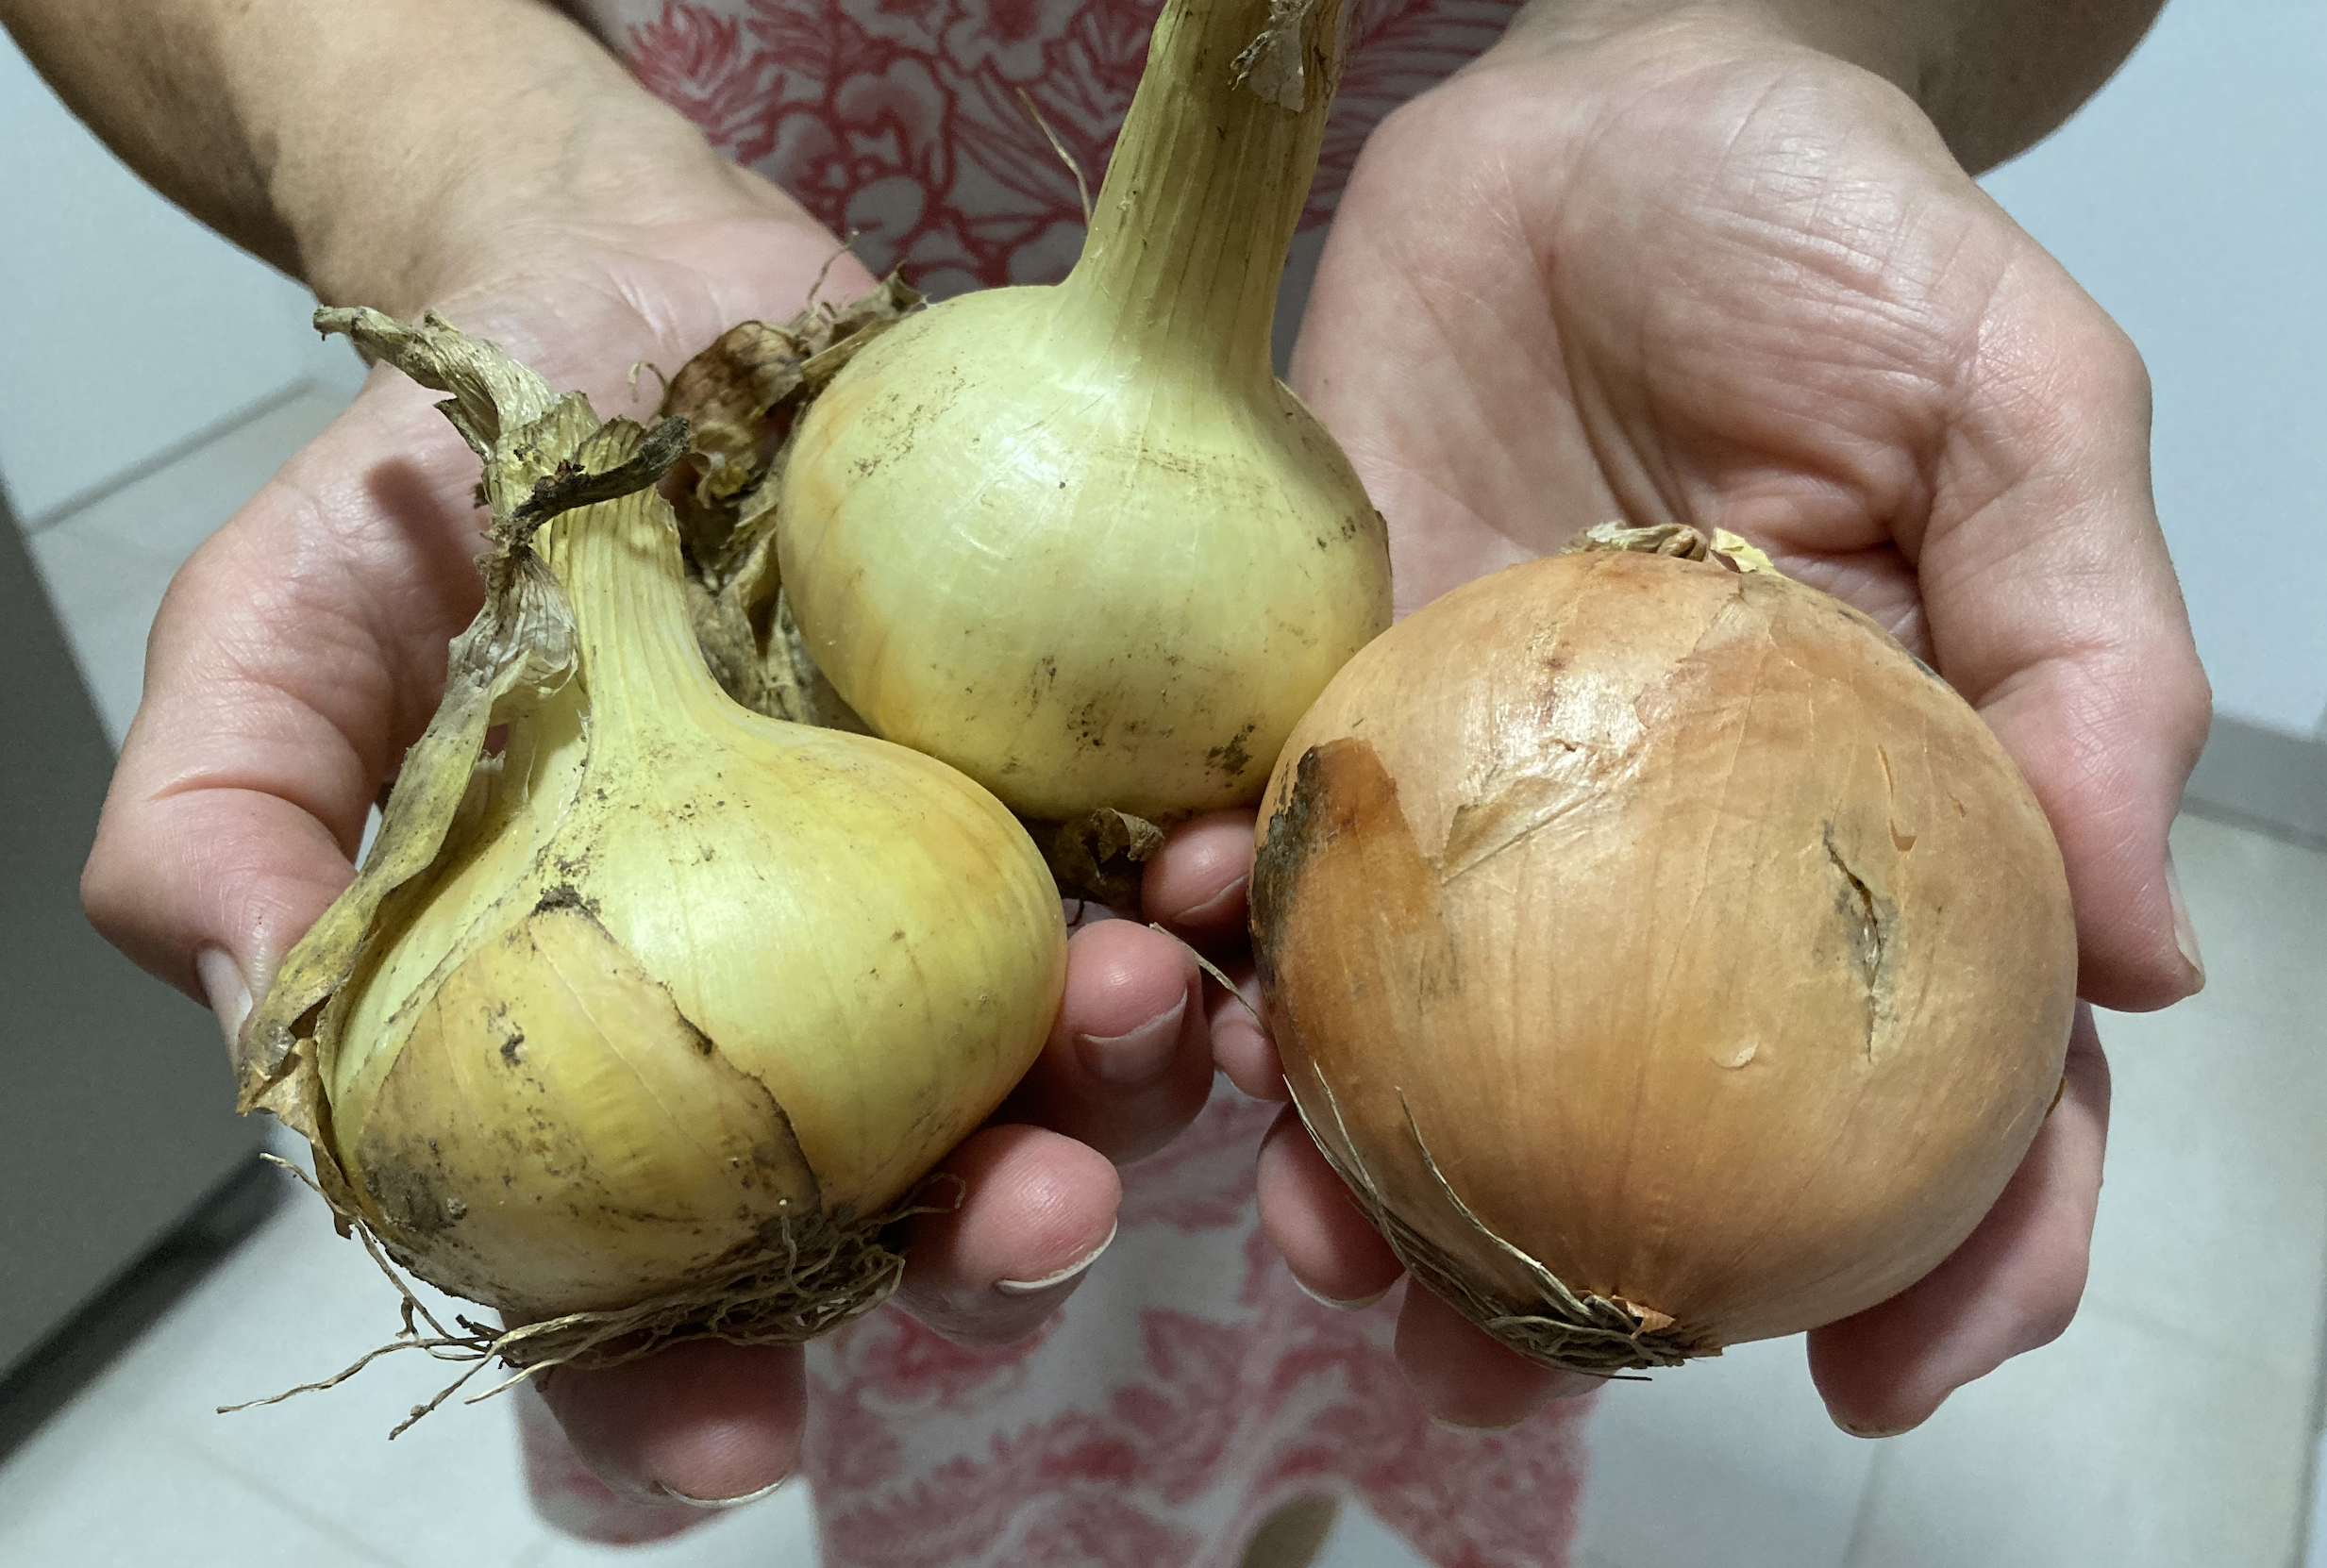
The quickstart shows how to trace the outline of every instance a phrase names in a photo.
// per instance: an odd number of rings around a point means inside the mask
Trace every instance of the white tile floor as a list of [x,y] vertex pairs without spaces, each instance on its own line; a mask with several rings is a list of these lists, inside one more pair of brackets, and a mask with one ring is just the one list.
[[[2327,1242],[2327,858],[2211,823],[2185,818],[2175,834],[2180,871],[2211,966],[2208,992],[2167,1015],[2103,1020],[2117,1073],[2117,1117],[2088,1305],[2066,1339],[1964,1393],[1921,1431],[1878,1444],[1849,1439],[1827,1426],[1794,1342],[1748,1347],[1605,1398],[1594,1422],[1578,1568],[2291,1568],[2302,1562],[2317,1420]],[[357,1564],[427,1568],[561,1568],[618,1560],[644,1568],[813,1568],[806,1496],[795,1489],[665,1546],[620,1551],[582,1547],[543,1526],[521,1499],[509,1409],[449,1410],[391,1444],[382,1434],[431,1384],[432,1365],[381,1365],[336,1394],[223,1417],[212,1407],[275,1391],[292,1374],[332,1369],[377,1339],[384,1319],[378,1278],[307,1201],[293,1201],[0,1471],[0,1561],[13,1568]],[[121,734],[137,701],[144,626],[176,561],[340,405],[346,388],[311,388],[173,465],[43,530],[33,544],[112,733]],[[1413,1554],[1368,1519],[1346,1517],[1326,1550],[1329,1568],[1412,1568]]]

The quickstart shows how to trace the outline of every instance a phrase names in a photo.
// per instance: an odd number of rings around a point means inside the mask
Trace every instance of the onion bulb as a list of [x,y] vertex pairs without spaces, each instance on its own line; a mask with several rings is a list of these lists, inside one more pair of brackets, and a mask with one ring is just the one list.
[[410,329],[370,312],[325,311],[318,321],[454,396],[443,406],[482,457],[494,521],[486,608],[454,647],[443,708],[405,761],[377,842],[357,881],[289,957],[245,1037],[244,1094],[309,1133],[326,1194],[417,1276],[535,1325],[509,1355],[527,1361],[636,1351],[678,1335],[798,1341],[872,1305],[896,1282],[898,1261],[876,1234],[935,1163],[993,1109],[1038,1056],[1064,985],[1064,933],[1055,892],[1026,832],[992,795],[943,764],[875,739],[780,722],[743,709],[716,688],[690,630],[678,541],[655,479],[684,448],[685,425],[600,425],[578,393],[556,399],[534,374],[436,321]]
[[1342,662],[1389,624],[1389,571],[1383,525],[1336,443],[1270,370],[1270,333],[1277,286],[1317,158],[1341,45],[1338,0],[1169,0],[1110,165],[1079,263],[1059,286],[996,289],[946,302],[903,321],[856,356],[800,418],[784,465],[776,533],[784,588],[809,655],[874,732],[960,767],[1026,817],[1060,823],[1106,809],[1155,820],[1257,800],[1282,739]]
[[1252,927],[1272,1026],[1296,1100],[1315,1140],[1415,1276],[1513,1347],[1549,1364],[1603,1375],[1811,1328],[1872,1307],[1916,1281],[1963,1243],[2001,1193],[2056,1097],[2074,1001],[2077,948],[2061,859],[2042,811],[1993,735],[1960,697],[1862,613],[1782,575],[1735,537],[1608,527],[1570,554],[1515,566],[1448,593],[1353,659],[1297,728],[1275,770],[1252,886]]

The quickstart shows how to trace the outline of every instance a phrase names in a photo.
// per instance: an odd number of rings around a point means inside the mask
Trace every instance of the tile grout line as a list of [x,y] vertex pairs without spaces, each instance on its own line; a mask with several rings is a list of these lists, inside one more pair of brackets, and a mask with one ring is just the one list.
[[96,504],[159,473],[209,445],[320,389],[316,375],[303,374],[281,387],[193,432],[146,458],[55,504],[39,514],[19,520],[22,534],[28,539],[39,537]]
[[[2298,1512],[2295,1547],[2288,1568],[2309,1568],[2319,1543],[2313,1536],[2320,1512],[2319,1490],[2323,1479],[2320,1462],[2322,1442],[2327,1443],[2327,1311],[2314,1328],[2319,1357],[2315,1372],[2302,1481],[2298,1493]],[[2322,1249],[2323,1259],[2327,1259],[2327,1248]]]
[[2327,853],[2327,839],[2278,821],[2207,801],[2185,799],[2180,809],[2185,814],[2269,840],[2274,842],[2315,854]]
[[403,1560],[387,1556],[373,1546],[347,1534],[334,1521],[288,1497],[241,1467],[226,1462],[207,1451],[189,1434],[171,1426],[162,1426],[157,1434],[161,1442],[176,1449],[200,1466],[226,1478],[307,1527],[384,1568],[410,1568]]
[[1885,1440],[1876,1440],[1877,1447],[1862,1482],[1857,1508],[1836,1568],[1860,1568],[1867,1544],[1883,1481],[1898,1450],[1895,1443]]
[[[2088,1316],[2108,1320],[2168,1343],[2184,1338],[2185,1330],[2135,1308],[2109,1300],[2096,1299],[2089,1293],[2079,1302],[2075,1315],[2081,1320]],[[2236,1358],[2226,1351],[2195,1349],[2192,1355],[2216,1355],[2223,1361],[2235,1361]]]
[[[2322,1311],[2313,1328],[2316,1359],[2302,1463],[2303,1477],[2297,1491],[2293,1552],[2285,1568],[2327,1568],[2327,1564],[2315,1564],[2312,1557],[2313,1530],[2320,1511],[2319,1487],[2323,1479],[2320,1463],[2322,1443],[2327,1442],[2327,1311]],[[2169,1342],[2179,1337],[2178,1330],[2140,1310],[2113,1303],[2087,1298],[2079,1306],[2078,1318],[2098,1317]],[[2327,1274],[2327,1237],[2321,1237],[2322,1272]],[[2214,1352],[2224,1360],[2235,1359],[2226,1352]],[[1846,1559],[1846,1568],[1855,1568],[1855,1562]]]

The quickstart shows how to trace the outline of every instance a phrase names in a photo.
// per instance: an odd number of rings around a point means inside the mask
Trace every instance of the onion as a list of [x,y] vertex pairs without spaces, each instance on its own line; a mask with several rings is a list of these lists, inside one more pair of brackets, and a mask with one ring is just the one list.
[[1515,566],[1455,591],[1412,616],[1350,662],[1296,730],[1277,766],[1252,889],[1252,927],[1273,1029],[1308,1128],[1413,1274],[1507,1344],[1545,1363],[1603,1375],[1817,1326],[1873,1306],[1918,1279],[1962,1243],[2003,1190],[2057,1094],[2074,999],[2077,949],[2062,862],[2043,814],[1997,741],[1957,694],[1859,611],[1784,577],[1732,535],[1712,551],[1690,529],[1606,529],[1575,553]]
[[1338,667],[1389,623],[1389,573],[1384,528],[1340,448],[1270,370],[1270,325],[1279,278],[1317,158],[1338,58],[1342,5],[1322,0],[1170,0],[1112,160],[1080,262],[1063,284],[977,292],[908,318],[860,352],[801,417],[784,465],[776,535],[788,604],[814,662],[873,731],[960,767],[1026,817],[1058,823],[1107,809],[1156,820],[1257,800],[1282,739]]
[[942,764],[875,739],[776,721],[739,708],[715,686],[693,636],[670,508],[651,485],[685,448],[685,425],[600,425],[578,393],[557,399],[532,373],[436,321],[410,329],[371,312],[325,311],[318,322],[455,396],[443,407],[483,458],[494,519],[487,606],[454,647],[443,708],[405,763],[364,870],[288,959],[250,1026],[243,1096],[306,1131],[333,1207],[420,1277],[534,1324],[481,1346],[526,1364],[634,1355],[675,1337],[796,1342],[872,1306],[896,1284],[900,1261],[877,1234],[936,1162],[992,1110],[1038,1057],[1064,986],[1064,933],[1055,892],[1026,832],[988,792]]

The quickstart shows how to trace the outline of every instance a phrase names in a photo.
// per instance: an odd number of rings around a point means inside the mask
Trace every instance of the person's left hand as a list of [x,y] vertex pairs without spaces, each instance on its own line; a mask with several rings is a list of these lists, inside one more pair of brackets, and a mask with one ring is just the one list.
[[[2207,696],[2147,489],[2147,380],[2134,350],[2088,297],[1973,184],[1912,102],[1882,80],[1771,30],[1706,10],[1577,45],[1514,36],[1377,130],[1346,194],[1310,302],[1292,380],[1345,446],[1389,522],[1400,611],[1611,518],[1731,528],[1766,548],[1783,569],[1874,614],[1971,700],[2020,765],[2061,841],[2078,916],[2082,994],[2107,1007],[2163,1007],[2203,983],[2167,857],[2166,833],[2204,732]],[[2104,1142],[2108,1080],[2088,1009],[2078,1011],[2064,1096],[1984,1226],[1935,1273],[1890,1302],[1810,1336],[1811,1368],[1837,1423],[1864,1435],[1902,1430],[1924,1420],[1953,1389],[2060,1332],[2081,1294]],[[1393,1286],[1400,1270],[1288,1112],[1260,1156],[1262,1218],[1302,1284],[1327,1299],[1364,1302]],[[1401,1363],[1431,1411],[1463,1425],[1508,1426],[1552,1393],[1593,1386],[1520,1361],[1425,1291],[1407,1290],[1398,1336]],[[1250,821],[1220,818],[1185,827],[1148,872],[1148,912],[1197,939],[1222,940],[1242,922]],[[1214,1007],[1215,1058],[1247,1093],[1284,1097],[1275,1053],[1235,1001]]]
[[[476,459],[422,386],[382,369],[343,414],[192,556],[175,579],[149,639],[143,698],[120,759],[82,884],[97,928],[154,973],[211,1002],[232,1043],[287,952],[349,882],[366,813],[440,699],[449,640],[470,621],[481,597]],[[1197,1115],[1213,1084],[1192,959],[1175,942],[1133,923],[1089,926],[1070,938],[1065,990],[1045,1051],[1012,1097],[944,1163],[964,1185],[959,1208],[915,1219],[897,1306],[958,1343],[1004,1343],[1031,1332],[1070,1295],[1113,1231],[1119,1190],[1113,1166],[1157,1150]],[[491,248],[435,235],[450,259],[400,298],[397,278],[361,278],[362,293],[410,318],[427,306],[530,364],[555,386],[587,389],[601,412],[648,416],[624,375],[638,360],[678,365],[739,320],[787,320],[825,280],[844,299],[873,282],[788,200],[698,145],[694,162],[667,157],[629,214],[602,181],[584,194],[594,215],[520,208],[527,179],[511,176],[492,192]],[[806,1398],[800,1349],[692,1340],[612,1369],[560,1371],[544,1393],[582,1459],[619,1495],[642,1507],[749,1496],[799,1467]]]

